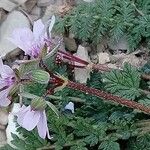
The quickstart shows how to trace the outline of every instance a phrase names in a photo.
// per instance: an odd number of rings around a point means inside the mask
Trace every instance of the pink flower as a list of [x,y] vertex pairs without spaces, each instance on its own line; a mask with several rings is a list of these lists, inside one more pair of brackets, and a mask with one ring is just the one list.
[[0,80],[0,106],[8,106],[11,102],[8,98],[9,93],[12,87],[13,87],[16,80],[15,74],[13,70],[8,66],[3,64],[1,57],[0,60],[0,77],[1,75]]
[[[46,42],[46,40],[45,39],[49,38],[48,37],[46,33],[46,28],[40,18],[40,20],[35,21],[33,27],[33,32],[28,28],[18,28],[13,31],[11,38],[7,39],[9,40],[15,45],[17,46],[25,52],[25,53],[33,58],[37,58],[38,57]],[[51,23],[49,27],[49,32],[51,31],[54,24],[55,18],[56,17],[52,17]]]
[[45,110],[41,111],[36,110],[32,110],[31,106],[26,107],[24,104],[20,109],[20,111],[15,115],[18,117],[17,120],[18,124],[22,127],[29,131],[33,130],[37,125],[37,127],[39,136],[44,139],[46,138],[46,134],[49,139],[51,139],[51,137],[50,137],[48,128],[47,123],[47,119],[46,115]]

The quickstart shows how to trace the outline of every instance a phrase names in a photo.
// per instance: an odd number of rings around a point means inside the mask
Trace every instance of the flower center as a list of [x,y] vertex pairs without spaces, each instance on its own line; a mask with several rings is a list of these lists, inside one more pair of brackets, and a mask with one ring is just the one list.
[[16,81],[15,77],[7,77],[9,78],[5,78],[5,81],[9,87],[10,86],[15,82],[15,79]]
[[35,58],[37,58],[39,55],[40,49],[41,51],[41,46],[38,44],[34,44],[31,48],[31,56]]

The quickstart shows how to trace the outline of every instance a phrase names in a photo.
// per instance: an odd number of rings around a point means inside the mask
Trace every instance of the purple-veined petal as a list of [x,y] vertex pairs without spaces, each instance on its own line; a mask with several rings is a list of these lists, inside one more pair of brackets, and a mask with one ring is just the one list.
[[47,120],[45,110],[42,112],[40,112],[41,116],[40,114],[40,119],[37,125],[38,133],[41,138],[45,139],[46,138],[46,134],[48,138],[51,139],[51,137],[50,137],[48,128],[47,124]]
[[6,98],[2,101],[0,101],[0,106],[6,107],[10,105],[9,104],[12,102],[7,98]]
[[12,34],[11,38],[8,38],[8,40],[10,40],[13,44],[17,46],[21,49],[27,54],[30,55],[30,49],[32,46],[33,41],[34,43],[34,37],[32,31],[28,28],[17,28],[19,29],[15,29]]
[[43,36],[44,32],[44,24],[43,24],[41,19],[40,19],[36,21],[35,20],[33,27],[33,33],[35,41],[39,41],[42,36]]
[[8,97],[9,92],[11,88],[10,86],[9,88],[8,88],[4,90],[0,91],[0,106],[4,106],[4,107],[8,106],[11,102],[7,97]]
[[20,126],[22,126],[24,118],[25,115],[27,111],[30,111],[30,106],[26,107],[27,106],[23,105],[18,112],[13,115],[16,115],[17,117],[17,121]]
[[31,110],[31,108],[30,106],[30,110],[28,110],[25,114],[22,125],[22,127],[29,131],[33,130],[35,128],[39,121],[40,117],[40,112],[39,111],[35,111]]
[[13,77],[14,76],[14,72],[8,65],[4,65],[2,60],[0,57],[0,74],[2,78]]
[[23,106],[19,108],[19,110],[15,113],[13,114],[16,115],[18,117],[19,116],[23,113],[30,109],[29,106],[27,108],[24,104]]
[[5,80],[5,79],[0,78],[0,89],[2,89],[2,88],[7,86],[7,84]]
[[3,65],[3,67],[1,75],[2,78],[15,77],[15,74],[13,70],[7,65]]

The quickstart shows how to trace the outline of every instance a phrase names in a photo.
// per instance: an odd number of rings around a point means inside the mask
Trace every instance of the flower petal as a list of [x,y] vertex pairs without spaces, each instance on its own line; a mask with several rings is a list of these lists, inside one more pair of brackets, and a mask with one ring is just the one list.
[[4,107],[8,106],[11,102],[7,97],[8,97],[9,92],[11,88],[7,88],[7,89],[1,91],[0,94],[0,106],[4,106]]
[[14,72],[8,65],[4,65],[2,60],[0,57],[0,73],[2,78],[12,77],[15,76]]
[[30,110],[28,110],[25,114],[22,125],[22,127],[29,131],[33,130],[35,128],[39,121],[40,117],[40,112],[39,111],[35,111],[31,110],[31,108],[30,106]]
[[47,124],[47,120],[46,115],[44,110],[43,112],[39,112],[41,113],[39,123],[38,121],[37,127],[39,136],[44,139],[46,138],[46,133],[47,135],[47,136],[50,140],[52,138],[50,137],[48,128]]
[[35,40],[38,40],[36,41],[40,40],[41,37],[44,33],[43,34],[44,30],[44,24],[43,24],[41,19],[40,19],[36,21],[35,20],[33,27],[33,33]]
[[7,86],[7,84],[5,80],[1,78],[0,79],[0,89],[1,89]]
[[19,28],[14,30],[11,38],[8,38],[8,40],[9,40],[14,44],[24,51],[26,54],[30,55],[30,50],[32,46],[33,40],[34,42],[34,37],[32,31],[28,28]]
[[13,115],[16,115],[17,117],[17,121],[20,126],[24,125],[23,124],[24,117],[26,113],[26,112],[30,110],[30,109],[29,105],[27,108],[25,105],[23,105],[18,112]]

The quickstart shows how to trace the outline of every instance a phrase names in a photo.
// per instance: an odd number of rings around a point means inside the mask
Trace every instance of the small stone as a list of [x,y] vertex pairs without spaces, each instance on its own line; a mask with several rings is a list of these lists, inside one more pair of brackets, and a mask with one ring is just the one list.
[[7,125],[8,121],[8,112],[7,111],[2,109],[1,107],[0,110],[0,124],[3,125]]
[[22,53],[22,50],[18,48],[16,48],[16,49],[8,53],[7,52],[6,59],[9,58],[15,58]]
[[6,55],[4,59],[8,61],[6,62],[8,62],[10,66],[14,64],[12,63],[19,59],[20,55],[24,54],[24,53],[21,49],[17,48],[12,51],[6,54]]
[[[74,70],[75,76],[75,80],[81,83],[86,83],[89,78],[90,78],[90,74],[91,70],[87,68],[83,69],[84,68],[75,68]],[[86,48],[81,46],[80,44],[77,51],[78,52],[74,55],[82,59],[83,60],[88,61],[86,62],[90,62],[89,55],[88,57],[88,52]],[[75,65],[79,65],[84,66],[78,63]]]
[[58,6],[56,5],[51,5],[46,8],[44,16],[42,18],[43,22],[47,22],[52,16],[58,14],[59,13]]
[[23,14],[19,11],[14,11],[10,13],[7,17],[5,21],[1,24],[0,29],[0,56],[4,57],[6,54],[17,48],[15,45],[14,45],[8,40],[6,39],[10,37],[14,29],[19,28],[28,27],[29,29],[30,25],[28,18]]
[[4,146],[7,142],[6,131],[4,130],[0,130],[0,147]]
[[24,11],[27,11],[29,14],[35,6],[37,2],[37,0],[27,0],[23,5],[22,7],[26,10]]
[[90,55],[91,61],[92,62],[96,64],[98,63],[98,59],[99,59],[97,54],[92,54]]
[[55,0],[38,0],[37,5],[37,6],[41,7],[45,7],[51,5],[49,4],[54,4],[55,2]]
[[41,8],[36,6],[32,9],[30,16],[32,20],[33,21],[38,20],[41,16]]
[[94,2],[94,0],[82,0],[89,3],[91,2]]
[[4,9],[0,8],[0,25],[6,17],[7,15],[6,11]]
[[69,38],[75,38],[75,35],[73,33],[69,33]]
[[64,37],[64,41],[66,49],[68,49],[68,51],[72,52],[76,52],[77,50],[77,45],[74,39],[72,38],[68,38]]
[[108,42],[107,38],[103,38],[99,43],[97,46],[97,52],[106,52],[107,44],[107,40]]
[[13,9],[18,5],[8,0],[0,0],[0,8],[2,8],[7,11],[9,12],[13,10]]
[[108,53],[98,53],[99,62],[100,64],[104,64],[110,62],[110,58]]
[[109,42],[108,44],[109,48],[115,51],[122,50],[129,50],[129,46],[126,38],[124,37],[120,38],[120,39],[117,43],[113,43],[113,44]]
[[6,128],[6,126],[5,125],[1,125],[0,123],[0,130],[5,130]]
[[[14,2],[18,4],[22,4],[26,2],[28,0],[13,0]],[[31,1],[33,0],[29,0]]]
[[107,64],[108,67],[112,69],[120,69],[115,65],[117,64],[108,63],[110,64]]
[[135,67],[140,68],[144,66],[147,62],[147,61],[141,58],[139,58],[134,55],[127,55],[127,57],[122,60],[122,66],[124,63],[128,63]]

